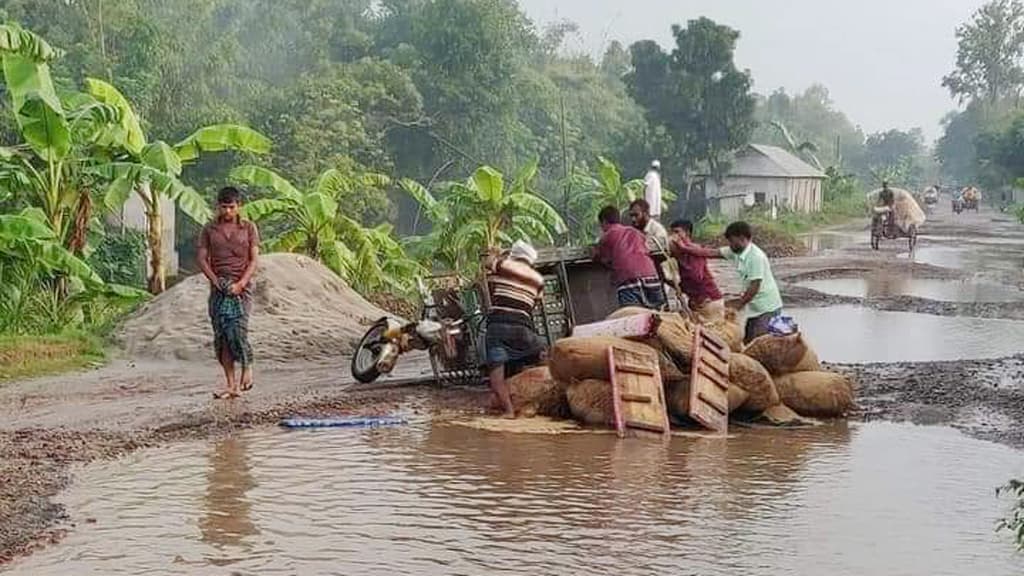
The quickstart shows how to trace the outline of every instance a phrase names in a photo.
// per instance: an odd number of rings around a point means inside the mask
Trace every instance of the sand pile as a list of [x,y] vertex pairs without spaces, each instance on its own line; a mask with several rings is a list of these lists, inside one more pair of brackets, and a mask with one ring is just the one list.
[[[387,314],[367,301],[323,265],[305,256],[290,254],[271,254],[262,257],[252,285],[254,299],[253,314],[250,320],[250,338],[256,360],[294,360],[335,356],[350,353],[369,324]],[[129,355],[165,359],[212,360],[212,333],[207,314],[208,281],[199,273],[183,281],[150,302],[124,322],[114,337]]]

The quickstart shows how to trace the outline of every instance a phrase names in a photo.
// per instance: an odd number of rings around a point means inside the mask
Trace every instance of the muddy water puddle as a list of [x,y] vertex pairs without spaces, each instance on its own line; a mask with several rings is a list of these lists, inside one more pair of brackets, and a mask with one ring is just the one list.
[[[1024,246],[1018,244],[1013,246],[996,247],[992,246],[968,246],[954,247],[937,245],[919,246],[913,255],[914,262],[978,273],[983,272],[1001,272],[1020,273],[1024,266]],[[900,256],[907,259],[910,254],[904,253]]]
[[1008,535],[993,532],[1008,503],[995,498],[993,487],[1024,472],[1024,454],[1005,447],[969,439],[952,430],[875,422],[784,431],[740,430],[729,438],[675,438],[668,444],[598,435],[535,436],[487,433],[454,426],[425,424],[378,430],[249,431],[217,442],[172,445],[85,468],[63,499],[80,526],[61,544],[12,565],[11,575],[261,574],[542,574],[861,575],[865,574],[1010,576],[1024,571],[1024,557],[1015,554]]
[[921,278],[899,275],[871,275],[860,278],[836,278],[798,282],[799,286],[809,288],[823,293],[856,298],[879,298],[903,296],[911,296],[939,301],[958,302],[1010,302],[1024,299],[1024,291],[1017,287],[971,280],[945,280]]
[[811,254],[818,254],[833,250],[837,250],[855,245],[861,243],[867,245],[868,239],[866,235],[856,235],[852,233],[842,232],[823,231],[800,235],[799,238]]
[[915,313],[882,311],[854,306],[834,306],[814,309],[787,309],[786,313],[794,317],[822,360],[839,363],[922,362],[968,359],[1001,358],[1024,352],[1024,322],[1007,320],[964,317],[949,317]]

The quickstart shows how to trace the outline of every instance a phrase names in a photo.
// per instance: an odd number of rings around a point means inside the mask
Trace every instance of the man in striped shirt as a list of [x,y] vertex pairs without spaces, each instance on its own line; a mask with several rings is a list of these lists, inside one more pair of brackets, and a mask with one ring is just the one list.
[[506,418],[516,418],[509,389],[504,379],[526,367],[539,363],[544,344],[534,327],[532,313],[543,293],[544,284],[543,277],[532,267],[537,258],[537,251],[526,242],[516,241],[506,255],[496,258],[489,258],[485,264],[490,303],[486,333],[486,355],[490,385],[501,404]]

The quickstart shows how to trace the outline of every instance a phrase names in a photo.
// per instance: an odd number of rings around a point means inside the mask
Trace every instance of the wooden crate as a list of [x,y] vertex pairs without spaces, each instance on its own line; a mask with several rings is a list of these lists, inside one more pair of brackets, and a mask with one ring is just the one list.
[[657,353],[653,350],[649,352],[634,352],[611,346],[608,351],[609,372],[612,388],[615,427],[620,437],[624,437],[629,429],[656,433],[666,437],[670,432],[669,421]]
[[718,336],[697,326],[694,336],[692,351],[690,395],[688,413],[691,418],[707,428],[725,434],[728,428],[728,398],[727,394],[729,383],[729,348]]

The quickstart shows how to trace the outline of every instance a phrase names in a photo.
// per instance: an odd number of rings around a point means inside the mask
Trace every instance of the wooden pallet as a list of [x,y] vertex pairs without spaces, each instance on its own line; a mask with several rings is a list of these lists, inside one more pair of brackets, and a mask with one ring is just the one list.
[[647,352],[635,352],[611,346],[608,351],[609,372],[612,387],[613,405],[616,431],[620,437],[625,437],[629,429],[655,433],[666,437],[670,432],[669,421],[657,353],[653,351]]
[[692,349],[691,380],[689,403],[689,417],[709,429],[723,434],[727,432],[729,411],[728,406],[729,368],[728,362],[730,351],[727,345],[716,335],[697,326],[695,331]]

